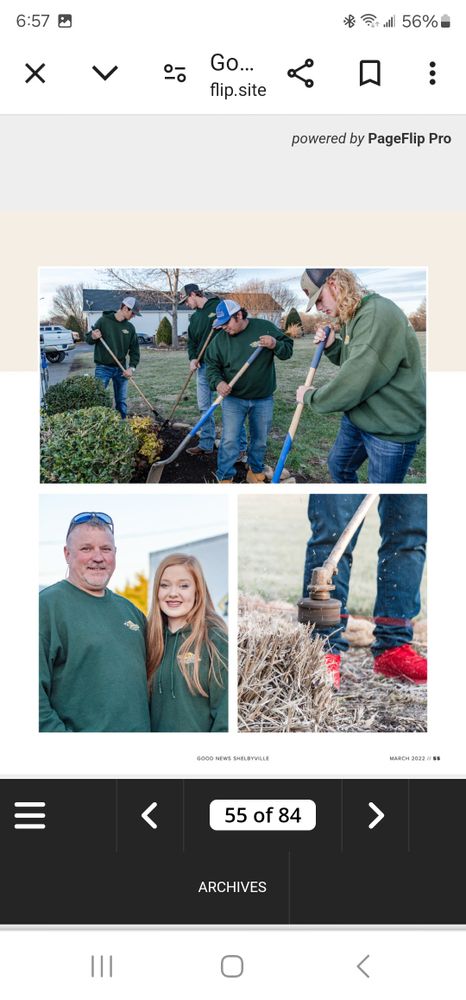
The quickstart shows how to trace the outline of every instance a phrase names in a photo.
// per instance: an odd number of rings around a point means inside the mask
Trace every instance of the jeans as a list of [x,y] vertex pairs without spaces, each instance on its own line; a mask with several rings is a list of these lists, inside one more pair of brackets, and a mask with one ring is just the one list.
[[120,412],[122,419],[125,419],[127,414],[127,406],[126,401],[128,389],[128,380],[117,366],[97,364],[95,370],[95,377],[102,381],[106,389],[111,379],[113,383],[113,389],[116,409]]
[[[208,409],[212,403],[216,395],[210,388],[206,375],[206,370],[205,365],[201,364],[197,371],[197,401],[199,410],[202,416]],[[205,423],[199,432],[199,440],[198,445],[204,451],[209,452],[213,450],[215,441],[215,419],[213,414]],[[240,440],[239,448],[239,452],[247,450],[247,439],[245,429],[243,429]]]
[[[378,552],[377,575],[377,592],[374,610],[375,631],[372,651],[376,656],[391,647],[401,646],[412,641],[413,631],[411,621],[420,611],[420,589],[425,559],[427,527],[427,495],[383,494],[379,499],[380,532],[381,542]],[[363,498],[360,494],[343,495],[313,495],[309,497],[308,512],[312,533],[307,545],[304,574],[303,597],[309,597],[308,587],[313,569],[322,565]],[[329,595],[342,602],[342,623],[340,628],[319,630],[319,634],[327,637],[330,650],[335,653],[347,651],[348,643],[340,633],[345,629],[348,617],[347,603],[353,552],[361,528],[359,528],[340,560],[337,573],[333,579],[335,590]]]
[[375,483],[402,483],[419,442],[400,443],[384,440],[374,435],[360,430],[352,422],[348,416],[344,413],[337,437],[328,457],[328,465],[333,483],[358,483],[357,471],[368,457],[368,481]]
[[267,440],[272,423],[273,407],[273,396],[260,399],[247,400],[230,395],[223,399],[222,409],[223,431],[218,456],[217,476],[219,480],[235,478],[236,470],[235,464],[241,447],[241,442],[245,434],[245,422],[248,417],[249,426],[248,465],[255,474],[263,471]]

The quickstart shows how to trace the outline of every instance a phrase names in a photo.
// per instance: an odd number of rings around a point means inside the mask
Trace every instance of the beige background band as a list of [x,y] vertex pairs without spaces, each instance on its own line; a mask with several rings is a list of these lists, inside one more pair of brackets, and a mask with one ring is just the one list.
[[5,296],[3,304],[4,341],[0,359],[1,371],[24,371],[37,369],[38,347],[38,267],[43,266],[143,266],[170,265],[197,266],[297,267],[297,271],[312,264],[342,266],[427,266],[428,272],[428,354],[430,371],[466,370],[466,340],[461,321],[460,298],[464,272],[464,246],[459,237],[465,231],[466,213],[438,212],[425,213],[313,212],[233,212],[160,212],[134,213],[124,211],[111,213],[0,212],[1,239],[0,244],[1,285]]

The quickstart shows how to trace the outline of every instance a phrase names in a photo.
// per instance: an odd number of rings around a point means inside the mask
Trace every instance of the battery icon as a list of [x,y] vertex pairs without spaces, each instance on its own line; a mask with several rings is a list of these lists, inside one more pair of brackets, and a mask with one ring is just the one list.
[[451,24],[451,20],[449,16],[448,15],[444,15],[442,16],[441,17],[441,27],[444,28],[450,28]]

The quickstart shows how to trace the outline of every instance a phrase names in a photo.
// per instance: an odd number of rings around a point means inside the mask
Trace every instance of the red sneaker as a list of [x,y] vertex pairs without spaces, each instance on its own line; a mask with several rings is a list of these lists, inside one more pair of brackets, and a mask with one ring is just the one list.
[[420,684],[426,683],[427,679],[427,659],[416,652],[410,644],[390,648],[381,654],[375,657],[374,667],[374,671],[387,677],[405,679],[413,683]]
[[325,664],[328,672],[332,679],[335,690],[339,690],[340,686],[340,675],[341,657],[339,654],[327,653],[325,656]]

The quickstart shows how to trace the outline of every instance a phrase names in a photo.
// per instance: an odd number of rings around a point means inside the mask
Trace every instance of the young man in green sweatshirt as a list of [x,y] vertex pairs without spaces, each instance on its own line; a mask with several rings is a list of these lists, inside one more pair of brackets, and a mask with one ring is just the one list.
[[[205,345],[209,338],[212,331],[212,325],[216,315],[216,308],[221,300],[216,296],[208,296],[196,283],[188,283],[181,290],[179,304],[186,303],[190,309],[194,310],[188,325],[188,355],[191,371],[196,371],[197,389],[197,402],[201,417],[209,408],[213,400],[213,394],[206,378],[205,355]],[[198,443],[192,447],[187,449],[187,453],[200,457],[213,454],[215,439],[215,420],[212,415],[204,424],[200,431]],[[203,350],[202,358],[198,359]]]
[[39,665],[39,728],[41,732],[150,732],[150,721],[146,677],[145,634],[145,617],[131,602],[106,589],[114,570],[116,553],[112,519],[105,513],[84,512],[74,517],[68,529],[64,553],[68,568],[68,578],[41,591],[39,601],[40,652]]
[[[320,414],[344,411],[339,433],[329,456],[328,463],[333,482],[357,483],[359,466],[368,458],[368,481],[376,483],[402,483],[419,443],[425,432],[425,382],[418,339],[405,314],[393,301],[365,290],[351,271],[340,269],[306,269],[301,280],[302,287],[309,299],[308,310],[314,305],[329,318],[332,329],[326,341],[325,356],[340,369],[331,382],[317,389],[297,388],[297,402],[304,402]],[[317,344],[326,339],[326,332],[319,327],[314,338]],[[333,328],[332,320],[337,325],[337,334]]]
[[[223,397],[222,412],[223,430],[218,454],[217,481],[231,483],[236,473],[235,463],[237,459],[246,418],[249,422],[248,466],[247,483],[261,483],[265,482],[264,463],[268,435],[272,424],[273,408],[273,394],[276,388],[276,379],[274,359],[287,360],[292,356],[294,341],[269,321],[256,318],[248,318],[247,310],[233,300],[222,300],[216,310],[217,314],[213,327],[224,329],[208,347],[206,361],[207,375],[211,388]],[[231,390],[228,383],[248,359],[257,343],[264,349]]]
[[[132,295],[123,300],[119,309],[104,311],[85,338],[87,342],[94,345],[95,376],[102,381],[105,388],[112,379],[116,409],[120,412],[122,419],[127,417],[127,402],[128,379],[132,376],[140,359],[140,352],[136,329],[130,321],[134,315],[141,315],[136,300]],[[125,370],[122,371],[104,345],[100,342],[102,337]],[[126,363],[129,354],[129,367]]]

